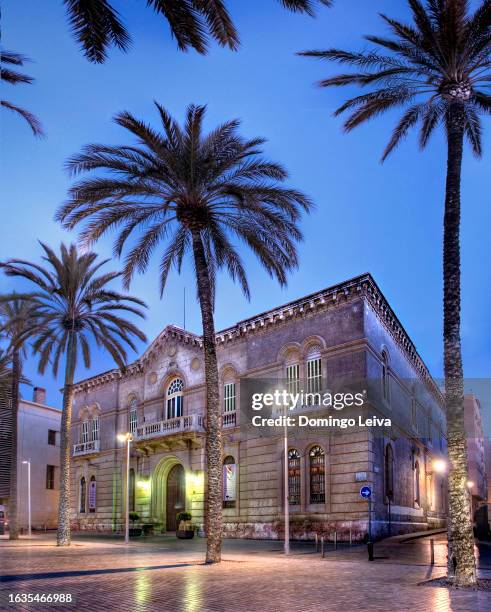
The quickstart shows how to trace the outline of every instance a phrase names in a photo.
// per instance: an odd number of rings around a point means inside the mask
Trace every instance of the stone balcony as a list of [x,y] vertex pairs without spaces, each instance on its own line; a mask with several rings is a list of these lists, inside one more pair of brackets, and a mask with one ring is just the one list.
[[197,415],[187,415],[151,423],[147,423],[141,426],[137,427],[136,431],[134,435],[136,441],[153,439],[185,433],[205,433],[204,422],[204,417]]
[[80,443],[73,446],[73,456],[80,456],[95,453],[100,451],[100,445],[99,440],[95,440],[93,441]]
[[[190,433],[205,434],[205,419],[203,416],[194,414],[148,423],[138,426],[134,434],[135,442],[171,436],[178,434]],[[222,425],[224,429],[233,428],[238,425],[237,412],[223,413],[222,420]]]

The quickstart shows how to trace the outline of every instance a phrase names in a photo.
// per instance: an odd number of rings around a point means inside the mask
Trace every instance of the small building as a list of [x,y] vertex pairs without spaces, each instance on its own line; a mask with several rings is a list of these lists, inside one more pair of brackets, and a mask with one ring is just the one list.
[[[446,514],[446,478],[433,469],[433,460],[446,455],[446,427],[442,395],[409,337],[371,276],[366,274],[236,323],[216,335],[222,413],[224,534],[229,537],[281,538],[284,530],[284,462],[288,463],[288,496],[292,537],[311,538],[314,532],[330,534],[337,529],[340,538],[348,537],[349,530],[357,540],[367,536],[369,519],[368,502],[360,496],[360,487],[368,484],[373,490],[372,530],[378,536],[444,526]],[[176,530],[176,514],[183,509],[192,513],[194,523],[202,527],[205,517],[205,432],[206,422],[204,366],[202,337],[169,324],[139,359],[124,370],[114,369],[76,383],[72,428],[72,520],[75,530],[121,531],[124,519],[125,479],[125,445],[118,441],[118,433],[132,433],[129,486],[130,511],[137,512],[141,520],[170,532]],[[344,429],[317,428],[289,431],[287,458],[281,430],[268,436],[252,428],[243,400],[249,383],[264,379],[286,381],[287,388],[326,391],[343,379],[356,380],[371,390],[373,402],[367,408],[368,414],[392,415],[392,426],[375,430],[358,425]],[[315,402],[305,408],[312,417],[319,408]]]
[[[18,421],[17,472],[18,512],[19,528],[26,531],[28,527],[28,465],[24,461],[30,461],[31,499],[31,521],[33,529],[43,529],[56,528],[59,491],[60,433],[61,413],[59,409],[46,405],[46,393],[43,388],[35,387],[32,401],[21,399],[19,404]],[[11,426],[11,410],[3,409],[2,418],[5,443],[1,457],[2,468],[1,497],[0,502],[8,508],[10,484],[10,460]]]
[[485,444],[480,403],[478,398],[473,394],[469,394],[464,397],[464,416],[467,441],[468,467],[468,485],[471,498],[471,510],[476,533],[480,537],[488,534],[488,485],[486,472],[485,449]]
[[488,524],[488,531],[491,532],[491,474],[491,439],[486,437],[484,439],[484,445],[485,465],[487,481],[487,492]]

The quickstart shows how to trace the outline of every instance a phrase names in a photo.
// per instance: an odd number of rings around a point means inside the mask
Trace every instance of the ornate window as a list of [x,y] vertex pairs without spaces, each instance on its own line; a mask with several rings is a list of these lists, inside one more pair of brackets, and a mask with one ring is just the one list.
[[237,476],[237,465],[234,458],[231,456],[227,456],[223,462],[223,508],[235,508],[236,504]]
[[86,511],[86,480],[83,476],[80,480],[79,506],[79,512],[81,513],[85,513]]
[[323,449],[319,446],[314,446],[309,453],[310,481],[310,503],[314,504],[319,503],[325,503],[325,454]]
[[129,511],[134,513],[135,509],[135,471],[132,467],[129,472]]
[[236,387],[234,382],[224,384],[224,413],[232,412],[236,412]]
[[131,433],[135,433],[137,428],[137,401],[135,397],[133,397],[130,402],[129,411],[129,432]]
[[394,459],[392,446],[388,443],[385,448],[384,465],[384,490],[386,499],[392,502],[394,498]]
[[183,391],[184,385],[182,379],[177,378],[172,381],[167,389],[166,418],[169,419],[181,417],[183,413]]
[[383,350],[381,355],[382,359],[382,392],[383,398],[387,401],[389,401],[389,376],[388,365],[389,361],[387,351]]
[[290,449],[288,453],[288,497],[290,505],[299,505],[301,501],[301,484],[300,461],[300,453],[295,449]]
[[96,505],[97,487],[96,478],[93,474],[90,479],[89,486],[88,502],[89,512],[94,513],[96,510]]
[[419,506],[421,505],[420,492],[420,467],[419,462],[417,459],[414,463],[414,499],[415,503]]
[[300,390],[300,381],[299,364],[291,364],[286,367],[286,378],[287,392],[293,394],[298,394]]
[[99,419],[97,416],[92,419],[91,428],[91,441],[98,441],[99,439]]

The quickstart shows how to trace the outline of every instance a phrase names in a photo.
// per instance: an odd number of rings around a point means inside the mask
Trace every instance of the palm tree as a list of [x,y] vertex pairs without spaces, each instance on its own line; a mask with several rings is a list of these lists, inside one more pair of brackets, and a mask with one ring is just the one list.
[[24,382],[22,374],[22,361],[25,356],[27,343],[32,334],[40,331],[42,323],[39,317],[38,309],[39,305],[37,301],[29,296],[23,296],[14,294],[4,296],[0,296],[0,334],[4,335],[9,341],[9,348],[11,359],[11,385],[10,400],[12,412],[12,434],[10,480],[9,503],[9,539],[14,540],[19,538],[18,523],[17,498],[17,449],[18,437],[17,428],[18,424],[19,392],[20,383]]
[[[25,56],[11,51],[4,50],[0,52],[1,72],[1,80],[12,85],[22,84],[31,84],[35,80],[31,77],[11,68],[9,66],[23,66],[25,62],[30,61]],[[39,120],[31,113],[25,109],[9,102],[5,100],[0,101],[1,106],[21,115],[29,125],[34,135],[39,137],[43,136],[43,131]],[[9,67],[5,67],[7,64]]]
[[9,403],[11,398],[12,380],[11,355],[8,352],[0,350],[0,406],[7,406]]
[[[206,55],[210,38],[215,40],[222,46],[235,50],[239,47],[239,37],[228,11],[224,0],[147,0],[147,4],[157,13],[166,19],[180,50],[185,51],[191,49]],[[85,56],[92,62],[101,63],[105,61],[109,47],[114,46],[123,51],[127,50],[131,42],[130,36],[121,20],[119,13],[108,0],[99,0],[95,3],[84,0],[64,0],[71,29]],[[333,0],[280,0],[281,4],[288,10],[314,15],[316,3],[329,6]]]
[[95,144],[86,146],[82,152],[69,160],[68,167],[72,175],[101,169],[102,175],[79,180],[70,190],[70,200],[59,210],[57,218],[71,228],[83,221],[88,221],[80,236],[83,243],[91,244],[112,228],[120,228],[114,247],[115,254],[120,257],[128,241],[137,232],[140,236],[126,254],[124,269],[124,283],[128,287],[135,271],[145,272],[151,256],[162,242],[166,247],[160,252],[160,290],[162,295],[171,266],[180,271],[184,256],[190,253],[194,266],[202,320],[206,386],[207,425],[206,446],[208,466],[207,563],[219,562],[221,557],[222,459],[221,423],[214,320],[214,292],[216,271],[225,268],[232,278],[238,281],[245,295],[250,297],[245,268],[232,240],[242,242],[252,250],[268,273],[282,285],[286,285],[286,272],[297,265],[296,242],[302,238],[297,226],[301,210],[309,211],[310,200],[300,192],[283,186],[287,173],[282,167],[261,157],[262,138],[244,139],[238,134],[239,120],[228,121],[207,134],[203,134],[205,107],[190,105],[187,110],[185,125],[181,127],[157,102],[163,132],[156,131],[127,112],[116,115],[115,121],[139,140],[137,145],[108,146]]
[[70,545],[70,434],[75,372],[81,355],[86,368],[90,368],[91,354],[91,340],[108,352],[120,368],[124,368],[126,361],[126,345],[135,351],[134,336],[145,342],[145,336],[136,326],[121,315],[128,313],[143,317],[143,312],[135,306],[146,306],[140,299],[120,294],[107,286],[121,274],[117,272],[108,272],[98,275],[100,268],[110,260],[98,261],[94,252],[79,252],[74,244],[67,247],[62,243],[59,256],[45,244],[41,243],[44,253],[43,259],[49,267],[21,260],[11,260],[2,265],[6,274],[27,279],[36,291],[32,294],[41,305],[36,309],[43,321],[43,328],[36,333],[33,339],[33,351],[39,355],[38,371],[43,374],[49,364],[57,377],[60,358],[65,355],[65,368],[60,443],[60,488],[57,543],[60,547]]
[[420,125],[419,140],[421,148],[425,147],[437,126],[442,125],[447,138],[447,174],[444,221],[443,267],[444,271],[444,371],[450,469],[449,474],[448,573],[451,580],[459,584],[474,584],[476,579],[472,528],[467,487],[467,459],[463,412],[463,374],[460,332],[460,195],[463,145],[465,137],[478,158],[482,152],[480,115],[491,114],[491,0],[484,0],[473,14],[469,13],[467,0],[427,0],[426,4],[418,0],[408,0],[414,22],[411,26],[382,15],[393,37],[366,36],[378,49],[352,52],[335,49],[324,51],[308,51],[300,54],[334,61],[354,67],[357,71],[328,78],[320,82],[321,87],[353,85],[370,88],[368,92],[348,100],[335,112],[335,116],[348,112],[344,127],[346,132],[387,111],[401,107],[405,109],[393,132],[381,160],[386,158],[414,126]]

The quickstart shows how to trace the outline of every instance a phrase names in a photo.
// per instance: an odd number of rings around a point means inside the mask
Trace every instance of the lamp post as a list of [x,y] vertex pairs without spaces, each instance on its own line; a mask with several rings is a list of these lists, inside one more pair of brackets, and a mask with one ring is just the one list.
[[32,536],[31,513],[31,465],[30,460],[26,460],[22,461],[23,464],[27,464],[28,472],[28,536],[30,537]]
[[284,431],[284,520],[285,524],[284,543],[284,554],[287,555],[290,553],[289,512],[289,499],[288,466],[288,430],[286,422],[286,405],[285,408],[285,413],[284,420],[285,418]]
[[126,442],[126,485],[125,492],[126,490],[125,501],[125,544],[129,544],[129,482],[130,460],[130,445],[133,440],[133,437],[131,433],[124,434],[118,434],[118,440],[122,442]]

